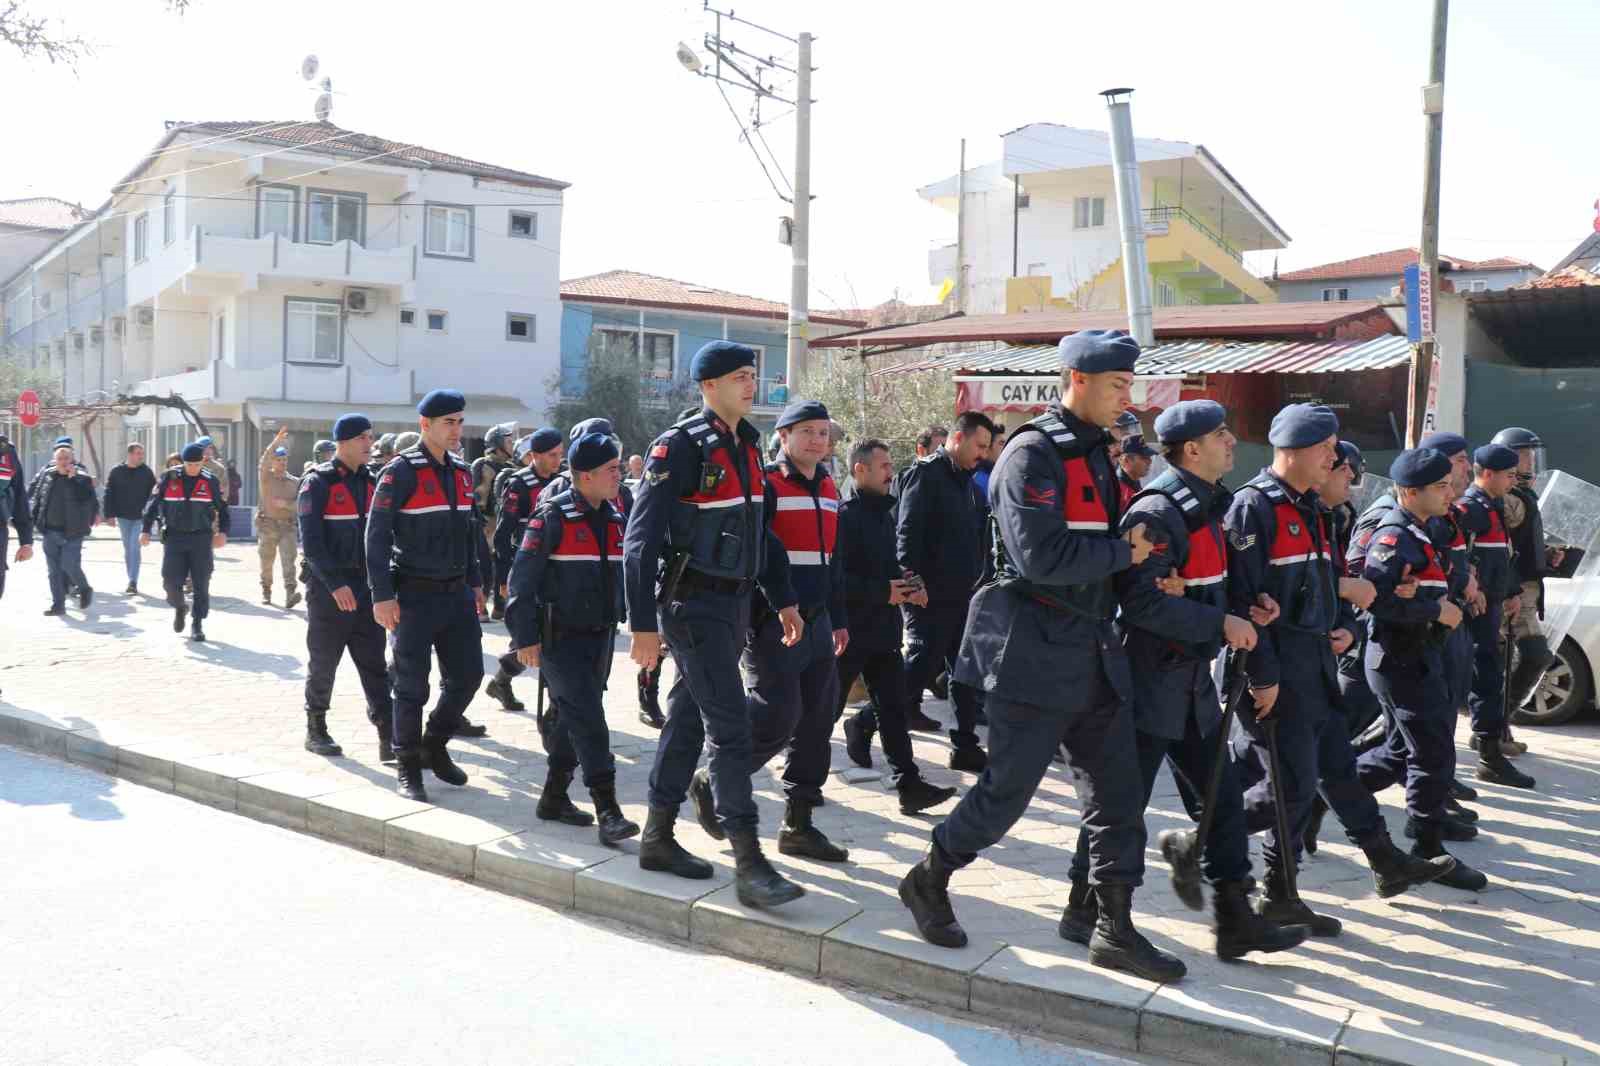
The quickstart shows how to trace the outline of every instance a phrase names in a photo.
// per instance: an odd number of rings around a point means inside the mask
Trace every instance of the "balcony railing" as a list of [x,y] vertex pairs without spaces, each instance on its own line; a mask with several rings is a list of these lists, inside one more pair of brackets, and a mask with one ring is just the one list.
[[1143,213],[1146,226],[1153,224],[1164,225],[1175,219],[1181,219],[1200,232],[1231,257],[1242,265],[1243,261],[1242,253],[1227,242],[1218,234],[1185,209],[1178,206],[1163,206],[1145,209]]

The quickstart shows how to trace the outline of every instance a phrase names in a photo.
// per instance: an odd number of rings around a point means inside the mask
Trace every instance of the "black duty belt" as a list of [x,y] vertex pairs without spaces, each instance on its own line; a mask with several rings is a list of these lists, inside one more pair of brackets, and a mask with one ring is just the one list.
[[396,588],[441,593],[458,591],[465,587],[465,577],[439,579],[403,574],[396,574],[393,579]]
[[698,593],[708,593],[732,596],[741,596],[749,593],[753,585],[752,581],[715,577],[691,570],[686,570],[679,582],[677,592],[680,598],[687,594]]
[[609,625],[579,626],[556,623],[552,628],[557,639],[565,637],[606,635],[614,632],[616,627],[615,623]]

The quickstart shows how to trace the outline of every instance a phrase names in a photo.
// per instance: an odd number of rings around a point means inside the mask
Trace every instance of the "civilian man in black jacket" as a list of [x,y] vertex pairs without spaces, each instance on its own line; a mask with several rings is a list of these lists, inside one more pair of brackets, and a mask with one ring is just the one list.
[[52,602],[45,615],[65,614],[65,598],[69,589],[76,589],[80,608],[88,609],[93,591],[82,571],[81,562],[82,542],[93,527],[99,509],[93,479],[76,464],[71,444],[58,444],[53,453],[53,464],[39,471],[31,486],[29,503],[36,528],[43,533],[44,545]]
[[[942,670],[951,673],[961,641],[969,603],[982,571],[980,520],[971,484],[972,470],[989,449],[994,424],[979,411],[962,412],[946,444],[901,474],[897,530],[897,562],[901,569],[923,576],[930,601],[926,607],[905,603],[903,608],[908,636],[905,679],[911,703],[920,709],[921,693]],[[975,731],[978,709],[974,690],[952,682],[949,689],[956,716],[949,768],[980,773],[988,762]]]
[[6,558],[8,534],[6,523],[15,524],[18,536],[18,546],[15,556],[16,563],[26,561],[32,557],[33,525],[26,492],[23,486],[23,472],[20,457],[4,433],[0,433],[0,596],[3,596],[7,566]]
[[857,676],[863,676],[878,712],[860,711],[843,722],[848,754],[856,764],[870,768],[870,734],[881,726],[884,752],[892,768],[891,780],[899,794],[901,811],[911,815],[938,805],[955,796],[956,789],[932,786],[922,778],[914,760],[906,719],[909,701],[904,684],[900,603],[926,607],[928,594],[918,581],[908,579],[896,561],[895,498],[887,493],[894,475],[887,444],[871,438],[856,445],[849,456],[855,492],[839,508],[838,549],[847,575],[844,584],[850,642],[838,660],[840,710]]
[[106,525],[116,524],[123,545],[128,582],[126,594],[136,594],[141,558],[139,538],[142,527],[143,512],[155,485],[156,476],[145,461],[145,450],[139,443],[130,443],[127,447],[126,460],[108,473],[104,496],[103,514]]

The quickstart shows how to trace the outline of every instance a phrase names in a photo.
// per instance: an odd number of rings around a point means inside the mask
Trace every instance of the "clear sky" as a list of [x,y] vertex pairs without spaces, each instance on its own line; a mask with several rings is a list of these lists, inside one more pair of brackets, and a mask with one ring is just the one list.
[[[690,76],[674,59],[676,41],[698,42],[710,18],[684,0],[418,4],[322,0],[201,0],[182,18],[164,13],[160,0],[33,0],[99,43],[76,75],[0,53],[1,198],[52,194],[93,206],[162,134],[164,119],[308,119],[314,97],[297,75],[301,56],[315,51],[339,94],[333,120],[341,126],[571,181],[561,250],[563,278],[624,267],[783,300],[788,292],[788,250],[777,242],[778,202],[711,81]],[[1135,134],[1204,143],[1294,238],[1279,258],[1282,270],[1418,243],[1423,137],[1419,88],[1426,76],[1431,4],[1424,0],[1347,0],[1323,5],[1277,0],[1125,4],[992,0],[981,3],[745,0],[738,14],[786,31],[814,33],[813,309],[928,297],[927,250],[954,239],[954,218],[921,202],[914,189],[955,171],[960,137],[967,137],[969,165],[998,158],[1000,132],[1037,120],[1104,129],[1101,88],[1133,85]],[[1600,191],[1600,145],[1591,122],[1600,5],[1588,0],[1455,0],[1449,41],[1441,251],[1470,259],[1513,254],[1548,268],[1589,232]],[[736,26],[725,34],[748,51],[784,55],[792,45]],[[779,118],[765,132],[786,167],[792,152],[793,118]],[[1271,272],[1271,255],[1250,257],[1257,273]],[[743,112],[750,96],[729,92]]]

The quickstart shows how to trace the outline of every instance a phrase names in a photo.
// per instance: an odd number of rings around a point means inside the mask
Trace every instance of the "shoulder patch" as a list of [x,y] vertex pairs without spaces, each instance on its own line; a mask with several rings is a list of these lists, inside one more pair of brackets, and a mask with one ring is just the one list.
[[1376,537],[1376,543],[1381,546],[1392,547],[1398,545],[1399,533],[1387,532],[1381,534]]
[[649,455],[650,459],[666,459],[669,453],[669,446],[664,442],[657,442],[651,449]]

